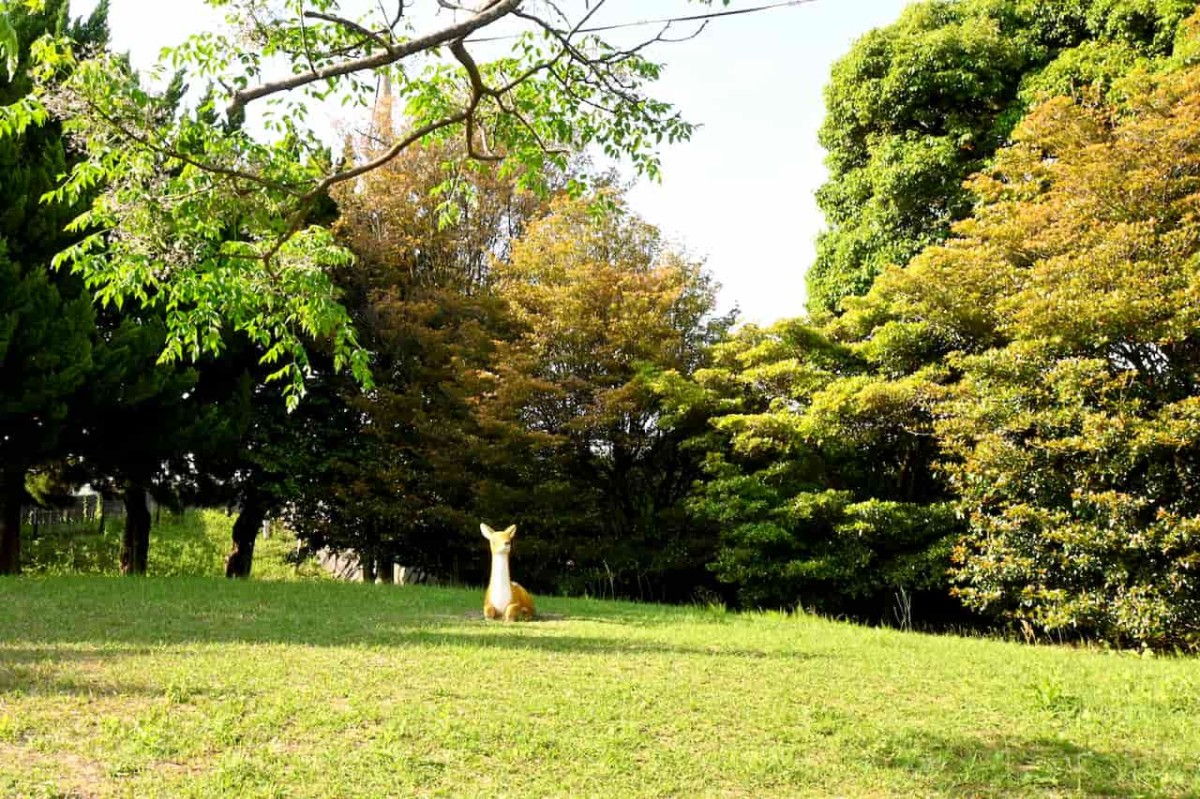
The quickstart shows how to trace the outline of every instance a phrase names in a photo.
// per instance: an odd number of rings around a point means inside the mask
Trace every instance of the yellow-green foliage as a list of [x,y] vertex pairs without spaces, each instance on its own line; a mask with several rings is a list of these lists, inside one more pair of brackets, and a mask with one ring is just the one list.
[[1099,636],[1114,642],[1159,647],[1200,648],[1200,492],[1200,438],[1194,421],[1200,371],[1200,200],[1200,69],[1191,67],[1127,79],[1121,109],[1098,108],[1067,98],[1049,99],[1016,128],[1013,145],[999,152],[994,167],[971,182],[981,205],[944,246],[928,249],[907,266],[886,274],[863,304],[882,304],[898,315],[936,325],[967,344],[945,362],[960,377],[936,405],[935,428],[946,456],[943,466],[970,519],[970,532],[955,552],[959,596],[971,606],[1061,633]]
[[[827,610],[853,609],[855,596],[884,596],[912,586],[953,592],[972,609],[1037,631],[1166,649],[1200,649],[1200,427],[1195,423],[1200,369],[1200,69],[1164,55],[1174,46],[1182,55],[1200,27],[1200,13],[1180,24],[1182,4],[1093,3],[1085,21],[1118,45],[1159,59],[1132,65],[1099,91],[1050,98],[1023,117],[991,166],[968,182],[975,206],[948,239],[883,272],[863,297],[845,299],[840,317],[745,329],[716,350],[716,364],[697,373],[694,388],[665,380],[661,388],[683,405],[708,411],[715,433],[704,440],[711,479],[696,492],[694,511],[721,524],[724,538],[714,569],[751,604],[809,603]],[[944,42],[955,28],[946,19],[984,5],[964,3],[914,6],[903,25],[928,24]],[[882,57],[894,32],[867,38],[843,69]],[[1075,60],[1046,77],[1049,86],[1082,62]]]
[[831,178],[816,194],[829,228],[818,238],[816,260],[807,275],[809,309],[819,318],[847,309],[847,299],[867,293],[874,279],[891,265],[903,265],[928,246],[947,239],[953,222],[971,216],[974,202],[962,181],[988,165],[1032,103],[1061,94],[1094,103],[1123,100],[1129,94],[1121,79],[1164,63],[1186,63],[1195,58],[1196,44],[1188,35],[1185,19],[1196,9],[1193,0],[930,0],[909,4],[894,24],[867,33],[834,65],[826,93],[826,117],[820,133]]

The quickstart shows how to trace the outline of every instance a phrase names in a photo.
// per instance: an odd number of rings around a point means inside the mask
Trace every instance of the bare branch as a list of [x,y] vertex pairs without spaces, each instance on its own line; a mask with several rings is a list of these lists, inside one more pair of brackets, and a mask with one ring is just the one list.
[[314,61],[308,39],[308,30],[305,24],[305,15],[301,15],[299,19],[301,28],[301,40],[304,50],[306,60],[310,69],[314,70],[317,68]]
[[707,27],[711,20],[704,20],[693,32],[674,38],[669,38],[660,35],[661,41],[671,43],[677,43],[689,41],[698,37]]
[[[390,23],[387,23],[389,32],[394,34],[396,26],[398,25],[404,14],[404,0],[398,0],[397,5],[397,11],[395,16]],[[380,13],[380,19],[386,22],[388,18],[387,12],[383,5],[382,0],[376,0],[376,5]]]
[[550,73],[558,82],[566,94],[578,102],[588,106],[604,113],[612,115],[617,113],[616,109],[604,105],[584,97],[574,90],[569,81],[566,77],[560,74],[557,70],[551,69]]
[[608,0],[598,0],[579,21],[575,24],[567,35],[568,40],[580,31],[587,23],[605,4]]
[[[571,40],[575,32],[586,22],[587,16],[570,32],[565,33],[548,24],[540,17],[515,10],[513,15],[531,22],[544,30],[557,40],[564,49],[571,55],[572,59],[593,74],[599,83],[599,87],[616,95],[631,106],[637,106],[641,99],[632,93],[632,87],[623,83],[614,75],[600,68],[620,56],[629,57],[631,51],[620,51],[601,58],[591,57],[579,50]],[[635,50],[662,39],[656,36],[638,45]]]
[[453,42],[493,23],[514,12],[521,4],[522,0],[490,0],[472,18],[401,44],[391,44],[381,53],[346,61],[235,92],[227,108],[227,113],[233,115],[255,100],[330,78],[373,69],[391,64],[411,55]]
[[464,67],[473,91],[473,105],[477,104],[480,97],[490,93],[483,81],[476,62],[467,50],[463,41],[460,39],[453,42],[450,46],[451,52]]
[[[377,43],[386,50],[392,44],[385,39],[380,32],[372,31],[351,20],[334,15],[313,11],[305,11],[300,19],[309,18],[329,22],[345,28]],[[315,66],[310,65],[312,71],[316,70]]]
[[476,63],[466,48],[463,39],[458,39],[451,44],[450,49],[455,58],[463,65],[468,75],[468,79],[472,88],[472,95],[466,113],[466,135],[468,155],[478,160],[495,161],[503,160],[502,156],[490,153],[480,153],[475,148],[475,132],[477,125],[475,117],[475,113],[481,101],[484,96],[494,96],[494,92],[488,89],[483,81]]

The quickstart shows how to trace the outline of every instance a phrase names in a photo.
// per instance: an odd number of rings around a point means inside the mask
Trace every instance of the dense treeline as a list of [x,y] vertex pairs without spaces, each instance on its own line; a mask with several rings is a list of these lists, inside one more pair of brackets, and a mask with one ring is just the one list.
[[917,3],[893,26],[866,36],[835,69],[823,139],[830,151],[831,179],[820,195],[830,221],[809,280],[813,318],[742,330],[716,349],[715,364],[687,380],[667,375],[660,388],[678,410],[708,413],[713,424],[702,441],[709,475],[692,497],[692,511],[721,526],[715,571],[749,605],[801,604],[862,616],[943,617],[951,597],[982,618],[1021,624],[1026,632],[1165,648],[1200,646],[1200,542],[1195,494],[1197,440],[1193,420],[1197,385],[1195,291],[1199,71],[1194,67],[1199,19],[1193,2],[1088,2],[1052,4],[970,1]]
[[[339,240],[355,255],[332,275],[373,359],[370,390],[338,372],[323,342],[308,341],[307,397],[294,412],[286,411],[270,375],[279,355],[252,336],[227,333],[221,358],[202,358],[186,368],[156,364],[163,340],[160,310],[129,303],[93,310],[78,285],[94,353],[65,392],[61,431],[28,461],[12,511],[31,499],[26,486],[38,482],[42,501],[84,482],[127,503],[127,534],[121,562],[125,573],[143,573],[150,539],[146,496],[168,503],[222,504],[239,508],[226,574],[249,575],[257,532],[268,515],[283,515],[308,547],[355,550],[367,575],[389,580],[396,561],[454,579],[480,581],[487,564],[476,532],[479,518],[518,521],[527,565],[524,578],[531,588],[683,599],[713,581],[706,567],[716,532],[690,522],[682,501],[700,472],[700,454],[680,450],[686,435],[657,424],[662,403],[647,376],[669,368],[690,376],[733,320],[713,315],[716,287],[701,266],[669,248],[655,229],[629,212],[615,184],[593,197],[574,196],[575,175],[541,175],[536,182],[505,166],[470,162],[452,143],[430,141],[340,187],[316,213],[327,215]],[[373,132],[347,140],[343,159],[360,162],[378,156],[378,141],[399,129],[386,93],[376,107]],[[69,281],[72,276],[48,269],[49,256],[64,245],[51,242],[33,274]],[[155,102],[167,109],[184,89],[176,84]],[[33,203],[54,184],[49,178],[28,200]],[[5,568],[19,570],[19,552]]]
[[828,153],[829,180],[817,194],[829,228],[818,240],[816,261],[807,274],[809,311],[817,317],[841,310],[844,297],[864,294],[885,266],[904,263],[923,248],[948,237],[952,223],[969,215],[974,201],[962,182],[987,165],[1029,107],[1049,95],[1104,94],[1118,77],[1173,54],[1181,21],[1195,9],[1193,0],[931,0],[912,4],[895,24],[867,34],[835,66],[826,92],[827,114],[819,136]]
[[[711,527],[691,525],[682,502],[699,472],[700,454],[680,450],[687,433],[657,424],[662,400],[652,389],[647,375],[665,370],[694,373],[732,320],[714,316],[715,286],[702,268],[665,245],[656,229],[629,213],[615,187],[603,200],[570,197],[565,174],[549,197],[522,190],[520,177],[493,167],[456,164],[454,151],[440,145],[414,149],[338,192],[338,233],[358,257],[338,278],[365,343],[375,353],[373,389],[364,395],[349,381],[335,388],[336,400],[350,410],[352,444],[339,450],[348,456],[320,464],[331,471],[288,506],[289,519],[310,546],[348,547],[364,554],[368,573],[389,580],[387,565],[397,561],[460,580],[483,581],[487,562],[480,555],[478,519],[520,523],[523,582],[536,590],[605,593],[684,600],[712,580],[704,567],[713,541]],[[435,193],[448,168],[457,170],[454,194]],[[373,136],[348,143],[358,157],[371,157]],[[374,125],[393,125],[389,107],[381,104]]]
[[[35,203],[69,153],[50,126],[1,143],[0,158],[52,167],[4,171],[0,188],[46,222],[4,217],[0,268],[4,541],[0,570],[19,566],[14,510],[32,489],[90,483],[144,510],[147,491],[164,500],[238,506],[228,575],[250,574],[256,530],[268,515],[284,515],[308,548],[354,549],[382,580],[396,561],[466,582],[484,579],[477,520],[519,524],[521,578],[534,589],[677,600],[719,596],[742,607],[805,607],[877,622],[1019,624],[1027,633],[1162,648],[1200,648],[1200,426],[1198,413],[1200,286],[1200,17],[1186,0],[931,0],[911,5],[896,24],[868,34],[834,67],[823,133],[831,174],[819,197],[828,220],[809,279],[809,315],[761,328],[716,315],[712,277],[627,208],[616,184],[583,198],[570,171],[529,177],[531,166],[472,162],[451,142],[429,141],[339,187],[318,211],[356,257],[333,271],[343,302],[373,359],[371,388],[339,375],[332,350],[311,341],[305,401],[288,414],[269,378],[278,355],[251,336],[229,336],[223,355],[185,367],[158,365],[162,317],[136,304],[94,310],[74,277],[45,268],[70,209]],[[384,92],[369,134],[347,140],[342,158],[364,162],[401,128]],[[149,522],[133,513],[127,532],[128,572],[144,570]],[[103,11],[77,34],[103,41]],[[66,24],[63,3],[37,24]],[[166,109],[180,96],[177,85],[157,101]]]

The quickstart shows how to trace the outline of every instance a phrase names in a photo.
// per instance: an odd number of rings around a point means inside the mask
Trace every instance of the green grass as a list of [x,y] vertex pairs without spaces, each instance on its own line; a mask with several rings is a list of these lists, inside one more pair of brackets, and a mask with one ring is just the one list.
[[135,579],[51,576],[0,580],[0,796],[158,797],[690,796],[1200,796],[1200,662],[866,629],[804,616],[739,615],[710,610],[541,597],[542,621],[513,626],[481,621],[479,590],[176,577]]
[[[231,545],[232,517],[221,510],[195,510],[180,514],[163,511],[152,526],[147,573],[157,576],[222,576]],[[35,539],[29,527],[23,530],[23,570],[30,575],[98,574],[115,575],[119,573],[119,556],[123,519],[109,521],[102,535],[98,523],[43,526]],[[257,579],[288,580],[322,576],[320,569],[310,561],[297,567],[285,559],[295,548],[295,539],[283,531],[264,539],[260,537],[255,552],[253,575]]]

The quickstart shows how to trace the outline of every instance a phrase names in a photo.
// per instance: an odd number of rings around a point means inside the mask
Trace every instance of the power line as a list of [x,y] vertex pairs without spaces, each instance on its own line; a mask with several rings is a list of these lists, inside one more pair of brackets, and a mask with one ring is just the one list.
[[[817,0],[778,0],[780,1],[747,8],[722,10],[685,16],[650,19],[583,28],[574,33],[590,33],[653,25],[669,24],[679,22],[707,21],[713,19],[724,17],[754,13],[782,8],[811,4]],[[467,42],[487,42],[518,38],[515,34],[491,37],[471,38]]]
[[786,7],[810,4],[816,0],[783,0],[754,7],[738,9],[730,9],[686,16],[667,18],[642,20],[638,21],[585,28],[578,32],[599,32],[617,29],[650,25],[707,20],[722,17],[754,13]]

